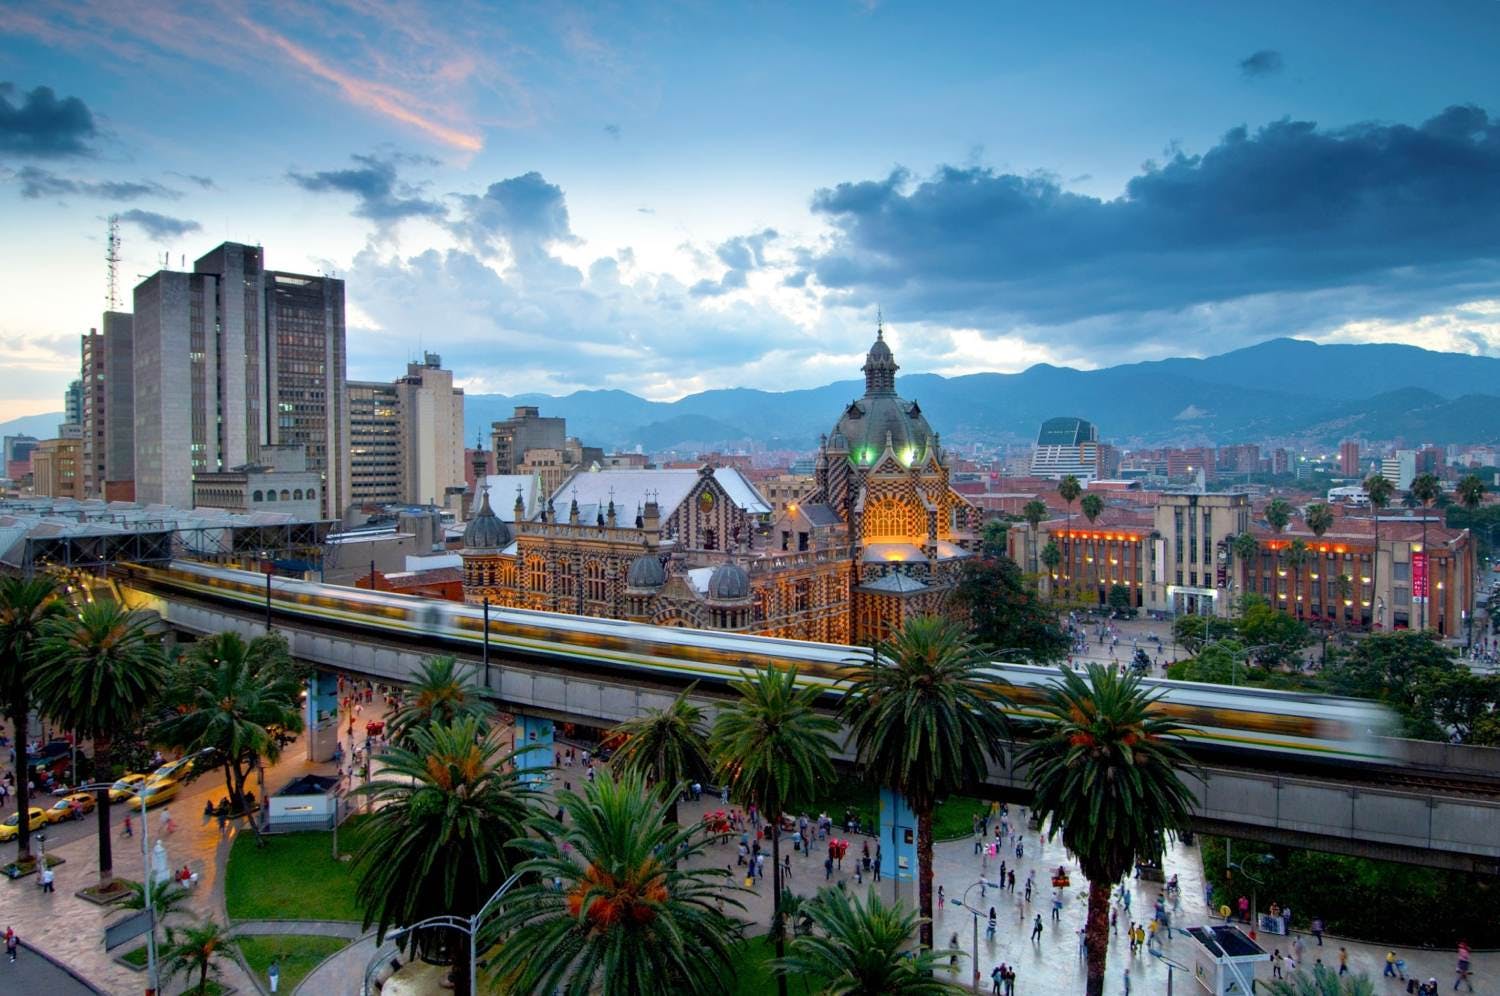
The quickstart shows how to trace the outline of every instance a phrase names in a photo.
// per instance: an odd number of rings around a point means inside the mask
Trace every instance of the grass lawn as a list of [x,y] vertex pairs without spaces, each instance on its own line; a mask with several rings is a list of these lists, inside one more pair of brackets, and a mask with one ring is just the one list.
[[[331,853],[332,844],[330,832],[303,832],[268,836],[264,848],[257,848],[253,833],[240,833],[233,843],[225,876],[226,906],[230,922],[261,919],[295,920],[299,919],[361,921],[363,912],[355,902],[352,862],[334,860]],[[341,828],[341,834],[346,836],[352,831]],[[340,840],[341,850],[346,850],[345,842]]]
[[[815,806],[810,807],[810,815],[825,811],[841,827],[846,807],[852,809],[863,827],[875,827],[878,816],[878,791],[861,782],[846,779],[833,786]],[[938,805],[934,813],[934,840],[939,841],[959,839],[971,835],[973,815],[980,812],[988,812],[990,803],[986,800],[963,796],[952,796]]]
[[148,962],[148,948],[143,944],[142,946],[135,948],[121,956],[122,960],[127,962],[139,968],[144,968]]
[[247,965],[258,981],[269,991],[269,983],[266,972],[273,958],[280,962],[280,991],[292,992],[308,973],[329,956],[345,947],[348,943],[345,939],[319,936],[256,935],[239,937],[235,942]]
[[[737,949],[732,963],[735,975],[735,984],[731,992],[732,996],[765,996],[776,991],[775,977],[770,968],[770,962],[776,956],[774,947],[767,934],[747,939]],[[810,996],[820,989],[814,982],[800,975],[788,978],[788,996]]]

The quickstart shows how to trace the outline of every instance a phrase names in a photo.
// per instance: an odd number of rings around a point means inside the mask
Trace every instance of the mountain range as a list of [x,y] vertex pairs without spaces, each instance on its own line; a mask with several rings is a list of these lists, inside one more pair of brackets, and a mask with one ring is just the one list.
[[[1347,438],[1442,443],[1500,443],[1500,358],[1429,351],[1400,344],[1323,344],[1284,338],[1205,358],[1177,358],[1085,370],[1041,364],[1015,374],[979,373],[954,377],[918,373],[897,378],[900,395],[919,402],[930,423],[948,443],[1030,443],[1043,419],[1074,414],[1094,422],[1103,439],[1122,446],[1216,444],[1291,440],[1327,447]],[[537,405],[544,415],[565,416],[570,434],[607,449],[700,450],[761,444],[774,448],[809,449],[831,428],[848,402],[864,393],[862,381],[852,379],[815,388],[782,392],[737,388],[705,391],[670,402],[650,401],[620,390],[588,390],[557,397],[541,394],[466,396],[466,438],[488,437],[491,422],[508,417],[515,405]],[[0,423],[0,434],[52,435],[62,415],[48,414]]]

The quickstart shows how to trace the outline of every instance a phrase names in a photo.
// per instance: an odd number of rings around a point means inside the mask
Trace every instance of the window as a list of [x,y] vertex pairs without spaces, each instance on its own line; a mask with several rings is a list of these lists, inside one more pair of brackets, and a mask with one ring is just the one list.
[[798,551],[803,552],[809,550],[809,534],[806,532],[798,532]]
[[277,499],[276,493],[274,490],[266,491],[266,502],[275,502]]
[[924,533],[917,525],[916,517],[906,504],[895,499],[885,498],[870,503],[865,512],[863,523],[863,531],[867,539],[887,538],[886,539],[915,537]]
[[787,551],[790,549],[790,531],[783,530],[781,534],[781,551]]
[[1411,566],[1409,562],[1398,562],[1393,563],[1393,580],[1400,581],[1406,581],[1410,580],[1410,574]]
[[540,557],[532,557],[527,559],[527,565],[529,577],[528,586],[532,592],[541,593],[546,591],[546,568],[544,560]]
[[289,491],[286,489],[282,489],[280,493],[280,500],[285,501],[290,500],[289,495]]
[[258,503],[264,501],[263,491],[257,489],[253,494],[252,500]]
[[293,493],[293,499],[299,501],[303,499],[303,493],[302,489],[295,489]]
[[703,532],[703,549],[708,550],[718,550],[716,529],[710,528],[706,528]]
[[316,489],[308,489],[306,493],[307,499],[312,500],[317,498],[317,494]]
[[597,560],[591,560],[585,565],[586,587],[586,597],[591,600],[601,602],[607,600],[607,585],[605,580],[603,564]]

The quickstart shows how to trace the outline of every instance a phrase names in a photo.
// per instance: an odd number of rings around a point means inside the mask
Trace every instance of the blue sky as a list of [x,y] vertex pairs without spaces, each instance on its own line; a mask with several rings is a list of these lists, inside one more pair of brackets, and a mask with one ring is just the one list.
[[275,269],[334,272],[348,280],[350,376],[388,380],[421,348],[439,351],[471,392],[620,388],[662,399],[716,386],[799,387],[854,375],[880,304],[904,369],[959,373],[1051,362],[1085,366],[1229,349],[1280,334],[1341,341],[1392,340],[1481,353],[1500,348],[1500,3],[1183,5],[1179,4],[492,4],[346,0],[340,3],[133,2],[12,4],[0,19],[0,416],[55,410],[77,364],[77,334],[97,323],[105,299],[104,218],[123,216],[123,284],[229,239],[262,243]]

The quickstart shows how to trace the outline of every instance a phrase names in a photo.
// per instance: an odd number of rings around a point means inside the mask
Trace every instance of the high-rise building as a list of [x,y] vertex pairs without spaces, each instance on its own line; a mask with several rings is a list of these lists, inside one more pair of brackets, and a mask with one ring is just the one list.
[[344,392],[345,376],[343,282],[332,278],[266,271],[261,248],[226,242],[195,262],[194,272],[160,271],[136,286],[133,328],[136,498],[141,501],[188,505],[194,473],[218,473],[257,462],[261,445],[303,445],[308,469],[321,477],[324,515],[337,516],[348,501],[349,456],[345,436],[348,413]]
[[1341,442],[1339,449],[1339,467],[1341,476],[1352,478],[1360,476],[1360,467],[1359,456],[1360,448],[1357,441],[1348,440]]
[[73,438],[59,438],[41,441],[31,453],[34,495],[50,497],[82,499],[84,495],[80,470],[81,440]]
[[104,312],[101,330],[93,329],[81,337],[82,405],[82,449],[80,459],[83,491],[89,497],[133,499],[134,456],[133,314],[121,312]]
[[81,437],[83,383],[80,379],[70,382],[65,392],[64,401],[64,420],[59,427],[59,437],[75,439]]
[[408,363],[407,374],[394,384],[400,401],[403,501],[416,504],[443,504],[448,489],[463,489],[465,484],[463,432],[464,428],[464,395],[462,389],[454,388],[452,371],[442,369],[440,355],[425,352],[422,363]]
[[1399,492],[1408,490],[1417,473],[1417,453],[1412,450],[1397,450],[1395,453],[1382,459],[1381,466],[1381,476],[1388,480]]
[[556,417],[541,417],[536,406],[516,406],[512,418],[492,423],[492,446],[495,456],[495,473],[504,475],[517,473],[519,465],[525,460],[526,451],[534,448],[561,449],[565,446],[566,432],[565,419]]
[[384,505],[402,502],[402,433],[399,397],[395,383],[349,381],[348,388],[350,409],[351,501],[357,505]]
[[1041,426],[1033,453],[1030,471],[1032,476],[1057,479],[1072,475],[1084,482],[1099,476],[1098,431],[1092,423],[1077,417],[1059,417],[1046,420]]

